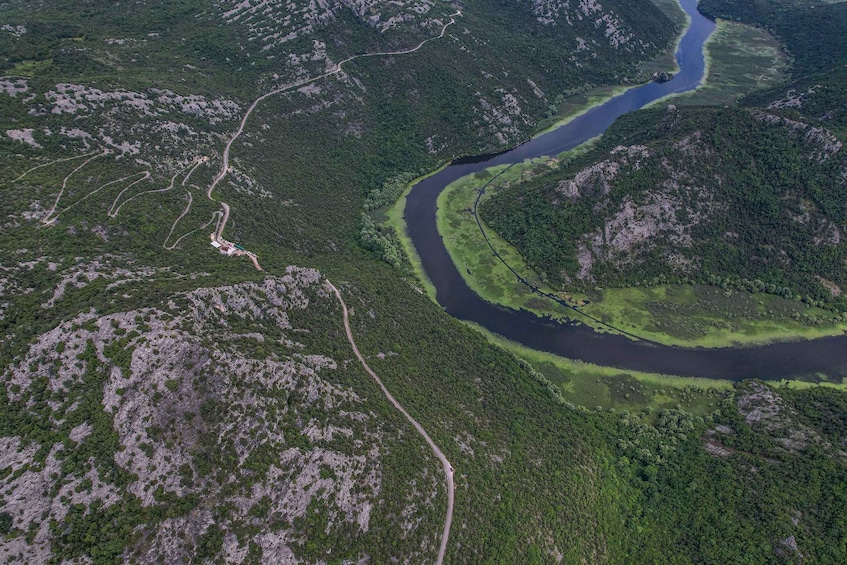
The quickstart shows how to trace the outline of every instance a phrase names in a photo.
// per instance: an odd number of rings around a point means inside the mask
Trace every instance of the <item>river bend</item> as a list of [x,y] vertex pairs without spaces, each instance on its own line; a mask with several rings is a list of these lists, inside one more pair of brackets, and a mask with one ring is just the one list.
[[847,376],[847,335],[745,348],[682,348],[635,341],[624,336],[598,332],[586,325],[570,324],[539,318],[530,312],[512,310],[486,302],[468,287],[448,253],[436,228],[436,200],[441,191],[454,181],[469,174],[498,165],[517,163],[529,158],[559,154],[601,134],[620,116],[669,95],[694,90],[703,78],[705,69],[704,44],[716,26],[696,10],[696,0],[679,0],[692,22],[680,42],[676,55],[680,70],[672,80],[663,84],[651,83],[628,90],[558,128],[504,153],[458,160],[412,187],[407,199],[404,215],[409,235],[420,257],[425,271],[436,290],[438,303],[453,317],[474,322],[497,334],[532,348],[583,361],[626,369],[686,376],[740,380],[747,378],[778,379],[792,377],[810,377],[822,373],[832,376]]

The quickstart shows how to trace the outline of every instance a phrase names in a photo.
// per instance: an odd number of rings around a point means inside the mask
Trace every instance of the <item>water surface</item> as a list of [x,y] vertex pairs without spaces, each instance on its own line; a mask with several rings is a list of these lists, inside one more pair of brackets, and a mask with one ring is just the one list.
[[587,326],[561,323],[539,318],[530,312],[511,310],[484,301],[467,286],[448,253],[436,228],[436,201],[439,194],[452,182],[469,174],[498,165],[517,163],[529,158],[559,154],[601,134],[620,116],[669,95],[693,90],[704,76],[705,64],[703,45],[716,26],[696,10],[696,0],[680,0],[680,4],[691,18],[691,24],[680,42],[676,55],[680,70],[672,80],[662,84],[652,83],[628,90],[558,128],[504,153],[459,160],[413,186],[408,196],[404,213],[409,235],[421,259],[423,267],[437,292],[437,300],[448,313],[457,318],[474,322],[497,334],[532,348],[583,361],[626,369],[689,376],[738,380],[749,378],[778,379],[788,377],[803,377],[823,373],[833,376],[847,376],[847,336],[828,337],[808,341],[773,344],[759,347],[710,349],[673,347],[633,341],[623,336],[598,332]]

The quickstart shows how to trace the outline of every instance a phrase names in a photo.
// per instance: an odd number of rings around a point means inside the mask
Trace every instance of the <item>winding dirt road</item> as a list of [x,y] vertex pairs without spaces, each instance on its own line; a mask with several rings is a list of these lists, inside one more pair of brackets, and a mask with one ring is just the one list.
[[462,11],[457,10],[443,27],[439,35],[422,41],[415,47],[406,50],[371,53],[350,56],[336,64],[332,70],[312,78],[306,79],[277,88],[257,98],[248,109],[241,121],[239,127],[226,144],[223,154],[223,161],[221,169],[207,189],[206,195],[209,200],[218,201],[223,209],[223,215],[215,233],[215,239],[219,240],[228,221],[230,209],[226,203],[213,198],[212,193],[216,186],[229,173],[229,158],[232,145],[241,135],[251,114],[260,103],[267,98],[311,83],[340,73],[344,64],[360,58],[383,56],[393,56],[409,54],[416,52],[429,42],[443,37],[448,27],[455,23],[455,17],[460,16]]
[[[99,153],[95,154],[87,159],[80,165],[74,169],[64,178],[59,192],[53,205],[47,212],[42,220],[43,224],[52,224],[56,219],[53,215],[67,187],[70,177],[82,169],[93,160],[110,154],[112,150],[104,149]],[[18,178],[23,178],[26,172]],[[34,167],[31,171],[39,167]]]
[[450,533],[454,506],[454,492],[453,467],[439,448],[424,429],[402,406],[389,392],[379,377],[368,365],[357,347],[350,327],[348,309],[338,290],[328,279],[327,284],[334,293],[342,306],[344,327],[349,342],[356,356],[366,371],[377,383],[388,400],[412,425],[415,429],[424,439],[441,463],[444,471],[448,499],[447,510],[441,542],[437,558],[436,565],[442,565]]
[[77,159],[97,154],[101,150],[96,150],[89,153],[74,156],[66,158],[59,159],[37,165],[29,169],[23,173],[11,182],[15,183],[21,180],[29,173],[35,170],[52,165],[58,163]]

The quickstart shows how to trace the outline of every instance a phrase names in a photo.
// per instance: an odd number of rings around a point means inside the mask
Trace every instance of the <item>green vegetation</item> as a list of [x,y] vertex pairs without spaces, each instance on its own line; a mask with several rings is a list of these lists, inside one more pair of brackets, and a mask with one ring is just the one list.
[[[652,525],[641,539],[642,552],[632,562],[667,562],[667,554],[656,550],[657,545],[696,555],[698,560],[711,563],[736,560],[740,548],[744,546],[743,561],[753,563],[780,562],[791,563],[808,560],[825,563],[842,561],[844,550],[841,528],[829,521],[845,510],[845,484],[841,461],[836,461],[822,444],[811,445],[808,439],[822,433],[824,428],[808,416],[818,411],[826,418],[834,418],[832,429],[838,429],[843,421],[837,411],[837,403],[812,401],[814,394],[780,390],[778,394],[755,382],[742,385],[735,392],[735,402],[726,401],[710,425],[702,426],[695,420],[676,419],[670,413],[652,434],[635,433],[636,440],[622,440],[629,461],[641,461],[636,472],[645,483],[644,515]],[[783,406],[783,415],[775,418],[751,416],[750,404]],[[672,436],[687,428],[692,429],[698,438],[671,443]],[[664,453],[665,463],[653,468],[647,453]],[[805,530],[796,528],[804,516],[812,519]],[[791,425],[798,431],[796,444],[788,439]],[[690,508],[696,505],[700,509],[693,513]]]
[[677,42],[664,52],[652,60],[643,62],[640,67],[645,81],[650,79],[654,73],[666,72],[667,73],[675,73],[679,70],[675,55],[678,46],[678,42],[682,39],[683,31],[689,24],[689,17],[676,0],[653,0],[653,2],[668,18],[673,24],[677,32]]
[[[1,131],[31,129],[39,148],[4,136],[1,142],[0,304],[0,434],[36,451],[25,469],[0,468],[2,483],[41,471],[55,445],[61,466],[50,484],[87,493],[84,470],[92,464],[117,497],[110,506],[69,504],[69,515],[48,525],[54,560],[112,562],[126,551],[138,555],[155,547],[163,523],[183,533],[184,561],[222,561],[229,542],[289,530],[297,560],[390,562],[432,545],[443,518],[444,496],[429,454],[358,366],[346,341],[337,304],[315,291],[306,310],[291,313],[289,320],[301,349],[292,355],[279,324],[227,315],[213,333],[173,327],[197,338],[198,362],[238,353],[253,362],[324,354],[338,363],[321,374],[327,383],[356,391],[374,428],[386,433],[379,453],[381,489],[366,530],[353,525],[329,537],[330,505],[319,499],[295,524],[276,523],[266,497],[247,510],[221,503],[240,489],[250,489],[282,458],[312,445],[302,432],[305,423],[334,423],[332,395],[317,393],[317,400],[236,382],[247,413],[218,395],[222,383],[204,368],[191,383],[179,364],[150,398],[161,406],[160,419],[144,425],[154,443],[139,448],[151,453],[161,445],[192,446],[178,474],[198,495],[152,487],[149,507],[126,487],[137,480],[115,457],[122,449],[112,413],[104,409],[104,379],[132,368],[134,340],[148,339],[152,322],[146,309],[186,308],[184,292],[283,275],[290,264],[319,268],[341,289],[353,310],[351,322],[359,346],[395,396],[424,425],[455,465],[458,497],[448,561],[481,563],[610,562],[772,561],[790,532],[808,559],[843,561],[837,518],[843,514],[844,463],[831,449],[843,435],[842,392],[812,398],[807,391],[780,391],[791,403],[811,405],[796,420],[821,431],[800,454],[783,452],[770,432],[748,427],[728,392],[698,394],[649,380],[654,377],[539,361],[534,369],[447,315],[417,290],[415,277],[384,262],[386,246],[373,253],[362,248],[362,231],[380,244],[391,235],[360,215],[365,202],[376,217],[407,178],[452,156],[489,150],[527,135],[544,121],[557,97],[586,92],[590,86],[638,76],[637,63],[665,47],[671,35],[667,20],[645,2],[621,2],[619,12],[647,46],[620,53],[599,41],[605,37],[589,17],[577,27],[540,25],[525,2],[465,2],[461,24],[414,55],[357,61],[339,78],[265,100],[246,125],[244,138],[232,147],[233,174],[217,191],[233,210],[226,236],[258,254],[266,274],[211,250],[205,225],[217,207],[202,192],[218,170],[221,141],[233,132],[249,103],[280,80],[325,68],[325,59],[302,59],[303,69],[289,68],[288,51],[309,53],[318,38],[336,61],[351,53],[408,46],[433,34],[431,26],[380,33],[344,10],[324,28],[267,52],[242,26],[221,24],[215,3],[192,1],[123,4],[87,2],[2,3],[2,22],[26,27],[25,35],[0,34],[3,71],[28,70],[27,93],[0,94]],[[150,83],[181,96],[227,97],[239,105],[230,117],[194,115],[172,105],[155,117],[107,103],[78,113],[53,113],[46,93],[61,83],[78,83],[107,92],[137,91],[151,98]],[[119,334],[97,358],[91,347],[70,363],[87,363],[81,379],[50,388],[61,368],[37,363],[65,350],[59,344],[40,354],[32,345],[60,324],[85,313],[79,329],[96,332],[100,317],[138,309],[138,333]],[[99,127],[116,142],[138,143],[140,153],[93,160],[67,182],[60,218],[49,226],[39,221],[79,161],[58,162],[14,179],[35,165],[83,154],[86,139],[59,135],[62,128],[87,130],[93,150],[104,143]],[[511,117],[513,128],[479,120],[480,97],[499,103],[498,88],[519,98],[523,113]],[[736,456],[717,459],[704,451],[702,438],[718,421],[734,427]],[[150,169],[154,179],[134,186],[123,198],[139,195],[113,217],[109,207],[126,184],[109,182]],[[172,175],[201,154],[212,160],[196,169],[187,188],[141,195],[165,187]],[[598,37],[597,55],[577,65],[552,65],[571,56],[575,37]],[[0,543],[36,538],[36,530],[18,530],[7,504],[0,516]],[[285,445],[257,445],[242,462],[237,449],[275,425],[284,433]],[[575,400],[618,408],[597,413],[558,403],[539,374]],[[318,440],[319,448],[353,455],[362,435]],[[162,243],[186,204],[188,191],[194,203],[174,232],[180,236],[198,229],[170,251]],[[403,511],[432,495],[432,508],[405,532]],[[221,442],[214,425],[241,429],[245,443]],[[178,140],[165,144],[159,118],[178,124]],[[41,371],[23,395],[12,374]],[[72,429],[87,422],[93,429],[81,443],[71,439]],[[246,561],[269,559],[251,543]],[[138,392],[128,385],[113,394],[127,399]],[[752,456],[760,473],[744,481]],[[198,393],[196,407],[182,397],[190,389]],[[196,433],[188,443],[173,427]],[[183,518],[203,527],[180,529]],[[34,355],[33,367],[23,367],[26,354]],[[321,468],[320,481],[336,480]],[[709,414],[720,396],[720,414]],[[537,98],[528,78],[545,94]],[[184,360],[164,349],[169,361]]]
[[[408,171],[423,171],[456,154],[486,151],[531,133],[558,93],[586,91],[586,75],[598,84],[636,75],[635,63],[665,46],[672,29],[648,3],[625,3],[622,10],[648,46],[612,56],[612,46],[598,42],[599,56],[587,58],[582,69],[570,65],[551,71],[539,52],[564,61],[577,35],[603,37],[588,20],[578,26],[541,26],[524,5],[475,1],[463,8],[462,30],[410,56],[357,61],[344,70],[356,83],[328,79],[317,84],[322,93],[298,92],[267,99],[249,121],[243,142],[233,146],[233,175],[217,191],[233,210],[226,237],[257,253],[268,274],[283,274],[290,263],[318,267],[339,284],[355,308],[355,332],[366,355],[393,351],[377,369],[392,391],[447,450],[471,496],[459,497],[451,548],[474,560],[529,561],[547,541],[531,541],[542,528],[556,530],[558,548],[571,560],[603,549],[593,535],[598,520],[621,520],[599,484],[582,482],[572,453],[583,452],[585,467],[607,467],[605,440],[564,408],[537,421],[550,402],[517,362],[453,320],[409,286],[417,284],[380,260],[386,258],[385,235],[357,212],[365,205],[375,210],[391,202]],[[43,11],[20,1],[2,4],[3,21],[27,29],[23,35],[0,34],[1,67],[28,71],[27,96],[0,94],[5,129],[32,130],[37,147],[4,136],[0,142],[4,229],[0,231],[3,294],[0,309],[0,358],[5,378],[36,338],[82,312],[108,313],[163,306],[185,291],[264,278],[246,262],[221,257],[208,246],[209,227],[201,229],[217,208],[201,192],[217,171],[216,156],[252,99],[298,72],[286,67],[286,52],[264,53],[241,26],[221,26],[216,4],[196,1],[124,7],[53,2]],[[74,507],[64,528],[53,527],[55,558],[111,561],[125,549],[153,547],[156,529],[166,520],[192,519],[208,505],[216,508],[215,526],[190,535],[185,545],[197,560],[221,561],[221,540],[290,527],[295,538],[309,541],[294,549],[298,559],[358,560],[365,553],[376,562],[389,562],[430,545],[444,514],[440,483],[420,484],[417,496],[436,494],[432,509],[400,539],[404,508],[418,502],[410,486],[429,461],[413,441],[389,439],[379,460],[383,494],[371,514],[368,532],[352,529],[331,540],[325,534],[329,511],[322,502],[309,510],[308,518],[294,524],[227,522],[237,511],[213,496],[179,496],[156,489],[153,506],[141,509],[122,475],[100,475],[123,494],[110,507]],[[234,449],[203,429],[226,418],[241,423],[208,380],[199,390],[212,397],[196,412],[169,411],[179,425],[201,430],[189,467],[181,467],[184,482],[210,488],[232,475],[252,478],[230,488],[249,488],[285,450],[307,448],[292,407],[264,422],[285,427],[288,446],[259,448],[243,462],[233,458]],[[111,415],[102,409],[102,385],[87,392],[46,390],[46,384],[24,399],[1,402],[3,436],[35,440],[43,456],[58,442],[74,460],[91,454],[68,439],[73,420],[52,426],[50,403],[82,397],[88,418],[107,427],[92,434],[105,461],[118,469]],[[179,127],[176,143],[164,143],[157,118],[109,102],[73,113],[30,113],[58,83],[82,84],[103,92],[132,91],[151,99],[150,83],[181,96],[229,97],[239,106],[230,116],[213,120],[169,107],[160,114]],[[344,366],[326,377],[369,400],[365,411],[391,438],[411,435],[391,432],[398,419],[350,357],[337,308],[317,307],[292,320],[305,354],[328,355]],[[355,53],[408,47],[433,34],[431,28],[381,34],[342,12],[334,25],[319,31],[333,61]],[[72,177],[66,177],[85,160],[57,162],[16,178],[32,166],[83,154],[85,142],[98,147],[100,127],[116,142],[139,143],[141,154],[94,159]],[[267,335],[266,343],[237,338],[238,350],[256,359],[291,354],[280,347],[277,327],[229,319],[229,332]],[[502,90],[516,97],[522,109],[511,127],[472,122],[481,97],[503,112]],[[203,154],[213,159],[197,168],[186,187],[157,193],[185,163]],[[120,340],[108,347],[102,369],[129,370],[134,350]],[[191,385],[174,373],[153,397],[157,403],[176,402]],[[131,187],[121,201],[133,199],[112,217],[109,208],[129,182],[108,183],[150,169],[154,178]],[[295,398],[287,400],[307,418],[332,422],[333,410]],[[56,223],[46,227],[39,222],[67,180]],[[180,444],[166,426],[149,426],[157,442]],[[58,485],[78,480],[85,467],[63,468]],[[312,52],[312,37],[286,44],[286,50]],[[303,72],[322,73],[325,61],[304,59]],[[62,128],[87,131],[93,139],[59,137]],[[186,206],[189,193],[194,202],[167,242],[167,233]],[[323,447],[348,450],[354,440],[341,437]],[[492,405],[460,408],[482,393]],[[461,452],[453,438],[463,436],[476,454]],[[541,457],[547,461],[528,474],[524,462]],[[162,246],[197,228],[171,252]],[[379,258],[361,249],[362,240],[378,247]],[[568,506],[579,499],[591,510],[585,514]],[[120,270],[129,273],[115,286],[110,276]],[[251,546],[250,559],[261,561],[261,549]],[[547,94],[538,99],[526,78]],[[208,348],[226,347],[205,335]],[[36,535],[10,527],[10,536]],[[503,68],[502,52],[516,55]],[[59,286],[65,292],[45,307]]]
[[777,296],[709,285],[693,284],[661,284],[656,286],[609,289],[587,292],[590,304],[579,309],[617,328],[650,340],[668,344],[709,347],[720,347],[802,339],[812,339],[828,335],[841,335],[847,328],[842,318],[829,311]]
[[655,410],[680,408],[691,414],[705,416],[713,412],[733,386],[727,381],[672,376],[616,369],[568,359],[552,354],[531,349],[480,328],[476,327],[493,343],[509,351],[529,364],[537,379],[548,386],[561,401],[579,407],[590,409],[637,411],[645,410],[648,415]]
[[[841,334],[845,327],[832,312],[797,301],[763,293],[753,294],[740,290],[695,284],[671,285],[651,281],[649,286],[595,289],[584,292],[558,293],[582,312],[607,324],[643,338],[671,345],[718,347]],[[498,167],[455,181],[439,196],[437,221],[446,247],[470,288],[486,300],[515,309],[525,309],[541,315],[587,323],[604,332],[610,329],[550,300],[539,296],[518,281],[513,273],[493,256],[471,211],[480,187],[486,185],[484,200],[497,192],[541,176],[588,149],[584,147],[555,159],[524,163],[510,168]],[[557,292],[528,266],[516,249],[484,225],[489,241],[508,264],[542,292]]]
[[[824,34],[842,24],[847,12],[842,5],[808,7],[803,4],[761,1],[742,6],[717,0],[700,3],[705,13],[770,28],[784,42],[796,68],[812,72],[788,84],[745,97],[744,106],[772,108],[767,112],[730,109],[684,109],[670,113],[658,108],[622,118],[583,160],[567,161],[555,172],[518,183],[509,183],[481,206],[482,217],[524,256],[528,268],[511,253],[515,265],[575,299],[590,301],[582,310],[621,329],[661,342],[717,346],[839,333],[843,330],[841,284],[829,278],[844,270],[839,226],[844,225],[843,162],[836,139],[824,127],[843,139],[843,68],[834,62],[846,58],[841,42],[811,42],[808,29]],[[709,44],[710,76],[704,87],[674,103],[725,103],[779,80],[778,47],[764,29],[722,20]],[[557,313],[525,294],[511,301],[541,313]],[[497,300],[497,292],[480,284],[487,298]],[[618,146],[630,146],[630,153],[609,154]],[[508,288],[489,277],[488,287]],[[645,210],[632,216],[632,205]],[[573,182],[578,173],[588,178]],[[510,246],[495,236],[499,246]]]
[[847,66],[842,65],[825,71],[802,75],[786,84],[759,92],[753,93],[743,99],[741,103],[746,106],[773,106],[789,116],[795,116],[816,126],[826,128],[842,141],[847,140],[847,106],[843,103],[847,98]]
[[[455,181],[440,194],[438,200],[437,220],[438,228],[447,249],[462,275],[473,290],[488,301],[506,305],[515,309],[529,306],[529,302],[538,298],[526,286],[520,283],[512,272],[492,255],[491,250],[482,235],[473,212],[474,203],[482,186],[486,187],[485,199],[495,186],[512,181],[532,172],[532,168],[542,168],[549,165],[526,163],[511,167],[496,167]],[[543,283],[524,262],[515,249],[507,244],[493,231],[486,229],[492,244],[505,260],[528,280],[545,288]]]
[[846,283],[841,266],[847,250],[840,240],[847,194],[844,183],[837,182],[844,163],[833,137],[773,114],[738,109],[684,108],[670,111],[657,108],[622,117],[604,136],[593,151],[555,172],[498,192],[479,207],[485,222],[518,248],[532,266],[557,286],[586,290],[599,286],[649,285],[688,279],[790,297],[799,296],[815,306],[845,307],[839,287]]
[[395,203],[411,182],[416,179],[417,175],[413,173],[404,173],[387,180],[380,188],[372,190],[366,197],[365,202],[363,206],[366,211],[379,209]]
[[673,104],[730,104],[735,102],[741,97],[754,91],[771,87],[784,81],[786,77],[787,61],[779,43],[767,30],[750,25],[719,19],[715,31],[706,43],[707,76],[700,88],[693,92],[674,98]]
[[847,23],[847,5],[841,3],[809,2],[805,0],[753,0],[749,2],[736,2],[732,0],[702,0],[697,7],[703,14],[715,18],[723,18],[766,27],[771,30],[784,46],[793,59],[793,74],[804,75],[835,68],[844,62],[847,51],[847,37],[843,32]]
[[361,216],[360,242],[364,248],[372,251],[384,261],[398,269],[402,263],[402,256],[400,248],[390,232],[384,233],[374,222],[368,215],[363,213]]

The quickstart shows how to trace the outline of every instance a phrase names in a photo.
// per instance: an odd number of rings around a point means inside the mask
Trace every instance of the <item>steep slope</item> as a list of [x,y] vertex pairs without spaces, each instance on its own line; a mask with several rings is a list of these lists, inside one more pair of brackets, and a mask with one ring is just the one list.
[[[235,231],[228,234],[240,244],[295,247],[298,254],[325,251],[351,239],[357,228],[357,210],[364,195],[395,175],[421,173],[456,155],[487,151],[525,138],[554,111],[559,97],[599,84],[625,82],[636,76],[636,63],[666,47],[673,34],[672,24],[649,2],[473,2],[463,7],[453,26],[444,30],[457,10],[451,4],[426,2],[308,3],[194,1],[177,4],[150,0],[131,6],[62,2],[9,2],[0,7],[0,48],[3,71],[0,105],[4,119],[0,147],[5,156],[1,176],[11,181],[32,167],[108,148],[110,153],[94,160],[68,181],[55,211],[80,200],[61,220],[73,223],[83,219],[117,235],[126,229],[149,250],[174,241],[208,223],[217,206],[189,194],[206,186],[219,169],[224,143],[248,108],[262,94],[283,89],[260,104],[232,151],[231,171],[217,189],[232,205]],[[68,171],[47,166],[4,187],[3,214],[34,213],[33,220],[51,210]],[[356,59],[332,75],[338,63],[354,55],[406,51],[429,41],[414,53]],[[157,191],[117,210],[120,191],[139,180],[122,198]],[[82,186],[76,181],[97,168],[97,186]],[[154,214],[144,206],[152,202],[165,208]],[[166,191],[175,175],[179,189]],[[189,182],[184,176],[201,159]],[[301,87],[286,87],[316,78]],[[318,174],[311,165],[323,163]]]
[[[0,422],[3,473],[0,477],[0,550],[6,562],[39,563],[53,559],[103,561],[323,562],[327,559],[432,562],[442,525],[444,496],[437,461],[361,370],[346,341],[339,306],[316,270],[291,267],[284,274],[229,284],[215,283],[213,274],[174,281],[174,273],[140,270],[120,257],[103,257],[95,264],[64,266],[43,261],[4,271],[6,287],[54,272],[58,275],[41,311],[55,318],[73,304],[79,310],[93,295],[102,297],[100,311],[86,311],[42,332],[5,371]],[[386,287],[378,280],[359,287],[339,284],[352,308],[351,327],[370,364],[447,451],[456,471],[457,507],[447,562],[671,562],[751,556],[764,564],[797,551],[814,560],[840,559],[839,530],[828,527],[844,511],[844,394],[836,391],[776,391],[765,385],[744,385],[705,421],[669,406],[652,414],[645,411],[592,413],[556,403],[523,364],[484,342],[475,332],[445,317],[412,290]],[[155,293],[176,284],[190,289]],[[634,391],[631,377],[615,377]],[[400,304],[404,317],[389,309]]]
[[712,18],[719,17],[767,27],[774,32],[794,58],[795,70],[800,75],[830,69],[844,63],[847,56],[847,38],[843,32],[847,23],[847,6],[842,2],[805,1],[801,0],[754,0],[747,2],[737,2],[730,0],[703,0],[697,7],[702,13]]
[[[363,196],[398,173],[419,172],[445,158],[514,143],[538,126],[561,95],[604,83],[633,80],[637,63],[666,47],[674,31],[650,2],[467,2],[460,8],[444,2],[247,2],[215,1],[106,3],[56,0],[0,4],[0,216],[0,392],[0,548],[3,562],[326,562],[432,562],[438,549],[446,499],[441,470],[426,446],[361,370],[344,335],[340,310],[314,270],[286,267],[295,263],[329,271],[348,303],[359,347],[390,390],[431,433],[456,467],[457,507],[448,559],[528,561],[533,556],[609,556],[622,541],[622,521],[605,493],[609,448],[580,414],[557,407],[518,362],[443,315],[399,274],[360,249],[355,235]],[[254,100],[276,90],[245,123],[213,198],[228,201],[232,213],[225,236],[257,253],[267,273],[257,274],[248,262],[220,255],[208,242],[223,209],[204,192],[223,167],[223,150]],[[572,480],[546,481],[572,465]],[[592,536],[598,522],[607,525],[608,535]]]
[[757,106],[772,109],[781,109],[789,116],[795,113],[808,123],[828,129],[842,141],[847,140],[847,108],[844,103],[847,98],[847,63],[818,73],[803,74],[788,84],[750,95],[740,102],[746,106]]
[[[6,472],[0,490],[8,523],[0,548],[3,561],[47,562],[48,557],[110,559],[180,562],[216,558],[239,563],[249,554],[280,563],[327,554],[348,558],[430,560],[438,544],[438,507],[444,504],[436,461],[422,453],[416,435],[402,433],[403,424],[391,415],[355,366],[318,352],[338,354],[344,342],[334,298],[314,270],[292,268],[282,277],[176,293],[165,304],[104,315],[83,313],[39,336],[19,362],[4,371],[1,458]],[[380,545],[372,536],[387,529],[396,532],[396,546]],[[417,467],[409,468],[402,461],[409,457],[422,459]],[[118,277],[112,284],[128,283],[129,277]],[[309,332],[322,333],[317,344]]]
[[586,157],[545,178],[513,188],[492,198],[481,210],[486,219],[534,265],[559,286],[583,289],[598,286],[625,286],[686,279],[804,298],[809,302],[843,305],[845,250],[842,238],[847,218],[847,162],[842,151],[844,92],[842,84],[847,54],[842,32],[847,22],[847,5],[770,0],[742,3],[705,0],[698,7],[705,14],[764,26],[773,31],[793,58],[791,83],[749,96],[740,104],[746,109],[654,109],[623,118]]
[[491,226],[517,246],[529,261],[563,287],[623,286],[643,283],[661,276],[664,280],[721,278],[752,281],[750,286],[789,297],[798,294],[840,302],[847,248],[843,239],[847,216],[847,164],[840,140],[826,130],[774,109],[669,108],[638,112],[621,119],[590,154],[557,172],[498,193],[482,206],[482,215]]

